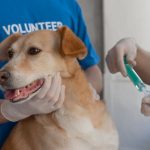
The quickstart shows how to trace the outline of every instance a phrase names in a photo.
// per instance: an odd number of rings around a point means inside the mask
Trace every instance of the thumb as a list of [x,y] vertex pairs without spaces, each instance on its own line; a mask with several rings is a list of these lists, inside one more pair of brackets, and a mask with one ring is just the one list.
[[136,55],[136,51],[130,51],[126,56],[127,62],[133,66],[136,66],[136,61],[135,60],[137,53]]
[[44,97],[49,89],[51,85],[52,81],[53,76],[52,78],[52,76],[49,76],[45,78],[44,84],[42,88],[41,88],[39,92],[36,96],[37,97],[40,99]]

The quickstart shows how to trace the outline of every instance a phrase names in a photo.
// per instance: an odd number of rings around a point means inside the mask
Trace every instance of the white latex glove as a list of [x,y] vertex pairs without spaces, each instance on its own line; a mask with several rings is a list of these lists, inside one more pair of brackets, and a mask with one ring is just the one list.
[[150,116],[150,95],[146,96],[142,99],[141,109],[141,112],[146,116]]
[[61,84],[61,78],[59,73],[58,73],[53,77],[47,77],[43,86],[40,90],[39,93],[29,100],[22,103],[13,103],[7,100],[3,100],[5,101],[1,104],[1,114],[8,120],[13,122],[21,120],[28,117],[32,115],[39,114],[46,114],[56,110],[60,108],[62,105],[64,101],[65,95],[65,86]]
[[134,66],[136,65],[135,59],[137,55],[137,47],[138,47],[134,39],[132,38],[126,38],[121,40],[111,49],[110,49],[106,57],[106,61],[108,68],[111,73],[114,73],[121,72],[122,75],[126,77],[127,75],[124,63],[124,56],[126,56],[128,63]]

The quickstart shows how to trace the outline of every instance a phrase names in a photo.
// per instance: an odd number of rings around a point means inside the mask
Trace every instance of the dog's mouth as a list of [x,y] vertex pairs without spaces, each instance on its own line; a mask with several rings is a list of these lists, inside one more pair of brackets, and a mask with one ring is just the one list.
[[15,89],[7,89],[5,92],[5,98],[9,100],[14,103],[17,102],[18,102],[22,101],[26,99],[33,94],[38,91],[42,87],[44,83],[44,79],[39,79],[35,81],[34,81],[31,83],[23,87]]

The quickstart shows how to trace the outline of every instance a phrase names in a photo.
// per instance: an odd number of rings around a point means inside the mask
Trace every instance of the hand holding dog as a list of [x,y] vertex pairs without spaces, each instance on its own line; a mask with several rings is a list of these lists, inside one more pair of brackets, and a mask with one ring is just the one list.
[[13,103],[8,100],[4,100],[4,101],[1,105],[1,112],[2,114],[7,120],[15,122],[36,114],[46,114],[56,110],[60,108],[63,104],[65,96],[65,86],[61,84],[61,78],[59,73],[56,74],[56,75],[52,77],[50,76],[47,77],[43,86],[40,90],[39,93],[29,100],[22,103]]
[[138,47],[134,39],[132,38],[126,38],[121,40],[111,49],[110,49],[106,57],[106,62],[110,72],[113,73],[121,72],[122,75],[126,77],[127,75],[124,63],[124,56],[126,56],[128,63],[134,66],[136,65],[136,63],[135,59],[137,55],[137,51]]

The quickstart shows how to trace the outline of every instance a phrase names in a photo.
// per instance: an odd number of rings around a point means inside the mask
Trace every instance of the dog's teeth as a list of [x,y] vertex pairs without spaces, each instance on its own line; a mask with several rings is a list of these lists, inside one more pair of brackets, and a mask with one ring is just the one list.
[[20,91],[18,89],[15,94],[15,96],[19,96],[20,95]]

